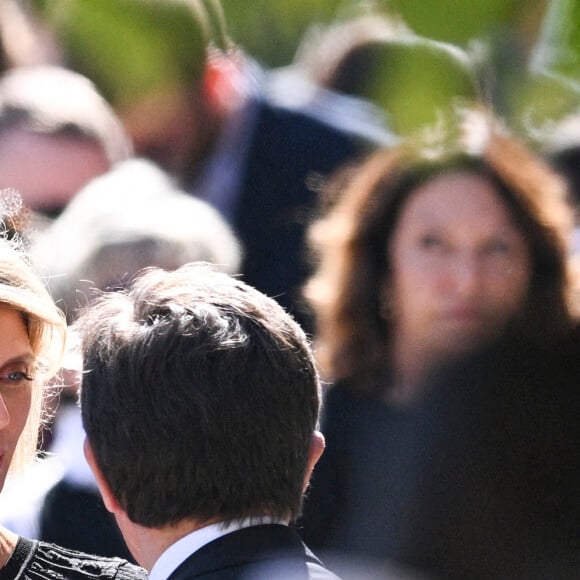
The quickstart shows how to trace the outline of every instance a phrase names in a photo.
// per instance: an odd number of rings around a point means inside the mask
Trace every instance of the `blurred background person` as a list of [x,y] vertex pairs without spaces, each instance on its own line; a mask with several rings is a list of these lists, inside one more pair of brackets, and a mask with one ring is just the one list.
[[291,66],[280,69],[272,74],[274,91],[278,99],[308,107],[323,114],[329,108],[327,94],[340,95],[343,100],[366,105],[366,110],[373,114],[378,131],[382,125],[390,131],[391,141],[377,137],[378,141],[391,146],[400,138],[421,130],[426,125],[433,124],[452,102],[459,99],[470,100],[481,97],[483,79],[478,78],[475,60],[469,52],[455,45],[417,35],[401,19],[376,11],[367,11],[361,15],[331,23],[324,27],[314,25],[304,36]]
[[17,189],[27,207],[49,218],[58,215],[74,195],[93,178],[106,172],[114,163],[128,158],[132,151],[129,139],[120,121],[96,88],[87,78],[64,68],[52,66],[25,66],[11,69],[0,77],[0,187]]
[[[59,217],[37,236],[30,249],[35,265],[46,279],[51,292],[71,322],[76,318],[77,312],[91,302],[99,291],[121,289],[143,268],[156,266],[172,270],[190,261],[207,261],[226,273],[237,274],[241,261],[241,247],[230,227],[211,206],[178,190],[172,179],[154,164],[146,160],[134,159],[116,165],[114,169],[94,180],[79,192]],[[112,516],[104,509],[92,474],[85,460],[82,448],[84,437],[77,400],[79,362],[71,355],[65,362],[70,368],[53,425],[53,433],[48,447],[49,457],[27,480],[30,484],[26,496],[15,490],[4,502],[0,511],[0,520],[25,535],[92,553],[108,556],[121,556],[132,560]]]
[[[448,12],[436,10],[431,3],[392,3],[390,20],[398,22],[387,30],[379,23],[360,44],[355,38],[360,14],[385,21],[386,6],[380,1],[371,8],[348,2],[310,0],[304,3],[313,26],[322,21],[330,26],[319,28],[320,43],[306,41],[296,64],[310,63],[314,81],[322,90],[307,91],[308,106],[298,106],[283,98],[287,89],[273,89],[272,74],[252,58],[252,52],[229,39],[229,28],[240,31],[251,26],[254,38],[244,37],[249,46],[254,46],[281,23],[290,27],[305,17],[297,6],[249,8],[215,0],[153,2],[134,0],[92,2],[85,0],[34,1],[41,22],[50,29],[67,66],[90,77],[118,112],[134,141],[137,154],[149,156],[178,177],[182,188],[205,198],[230,221],[246,250],[242,270],[245,280],[286,305],[309,330],[312,326],[299,291],[311,271],[305,257],[304,231],[314,216],[320,183],[337,168],[378,144],[391,146],[398,136],[413,133],[438,116],[442,104],[458,96],[484,98],[503,114],[522,107],[521,99],[504,96],[527,95],[527,56],[536,40],[543,11],[531,13],[517,0],[499,5],[479,1],[465,8],[448,7]],[[307,85],[291,81],[285,85],[296,96]],[[348,40],[335,49],[341,34]],[[270,14],[272,29],[263,23]],[[512,57],[515,64],[502,67]],[[518,66],[526,72],[516,76]]]
[[[374,66],[370,52],[368,61],[363,57],[355,61],[352,55],[363,48],[392,39],[399,28],[406,28],[400,23],[377,11],[370,12],[323,26],[314,24],[304,33],[291,64],[271,70],[267,77],[266,87],[271,99],[285,107],[308,111],[321,118],[328,116],[335,122],[347,128],[368,125],[368,130],[379,145],[392,146],[398,138],[390,128],[388,112],[371,101],[362,98],[355,81],[370,75]],[[341,69],[341,75],[334,74]]]
[[231,274],[239,274],[243,250],[232,229],[218,212],[206,202],[188,195],[179,189],[174,179],[154,163],[145,159],[131,159],[121,163],[83,188],[59,217],[36,238],[31,250],[36,266],[46,277],[52,294],[63,309],[69,321],[74,320],[77,312],[91,299],[95,289],[109,290],[123,287],[137,271],[150,266],[156,266],[171,270],[191,261],[206,261]]
[[[150,2],[145,0],[103,0],[97,4],[84,0],[38,2],[44,21],[52,28],[68,65],[91,78],[118,112],[132,138],[137,155],[151,158],[179,179],[180,187],[209,201],[231,223],[245,250],[242,271],[245,281],[273,297],[307,323],[300,305],[300,289],[309,269],[304,257],[304,232],[317,198],[315,183],[343,163],[369,150],[373,143],[362,127],[346,130],[332,120],[276,104],[266,95],[264,70],[228,38],[219,0]],[[341,118],[341,107],[335,107],[336,119]]]
[[397,559],[431,577],[453,579],[510,579],[515,578],[569,580],[577,578],[580,567],[580,499],[577,488],[577,475],[579,468],[580,358],[578,330],[574,328],[549,341],[545,336],[507,332],[488,346],[467,359],[443,369],[430,379],[431,394],[422,404],[408,435],[414,444],[406,449],[415,464],[404,483],[405,506],[397,550]]
[[535,331],[547,341],[567,331],[572,323],[568,254],[573,218],[564,182],[543,162],[502,130],[489,114],[476,110],[458,115],[459,129],[421,141],[409,141],[391,150],[378,152],[356,169],[333,201],[327,214],[312,227],[312,243],[320,262],[305,291],[316,313],[317,357],[325,376],[333,384],[326,394],[322,425],[328,448],[314,475],[304,514],[302,533],[311,546],[340,558],[356,556],[382,560],[391,556],[400,534],[404,476],[413,467],[406,427],[426,389],[424,377],[440,364],[461,358],[513,324],[523,333]]
[[[2,458],[0,472],[0,489],[6,484],[16,487],[25,467],[31,462],[35,454],[43,408],[42,403],[49,380],[59,369],[64,347],[66,328],[64,319],[41,281],[33,271],[27,257],[15,240],[11,242],[2,236],[0,242],[0,427],[2,441]],[[145,572],[123,560],[100,557],[69,550],[46,542],[31,541],[2,526],[0,530],[0,574],[6,578],[56,578],[145,578]],[[10,216],[3,212],[3,228],[11,232]]]

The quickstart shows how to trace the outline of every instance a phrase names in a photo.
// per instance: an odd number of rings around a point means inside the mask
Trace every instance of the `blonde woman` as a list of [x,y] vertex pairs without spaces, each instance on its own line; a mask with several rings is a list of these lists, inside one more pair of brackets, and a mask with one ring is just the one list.
[[[41,416],[43,392],[48,380],[58,372],[65,342],[66,326],[62,315],[43,285],[30,266],[25,255],[16,243],[0,236],[0,489],[9,477],[16,476],[21,469],[34,458]],[[146,577],[144,571],[124,560],[117,558],[103,558],[65,549],[53,544],[25,539],[0,526],[0,578],[47,578],[76,579],[94,577],[122,579]]]

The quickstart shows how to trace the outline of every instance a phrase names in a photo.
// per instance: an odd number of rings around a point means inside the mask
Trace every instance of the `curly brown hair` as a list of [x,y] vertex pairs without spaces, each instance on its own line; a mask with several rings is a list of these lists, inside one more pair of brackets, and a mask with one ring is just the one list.
[[[483,127],[463,126],[462,131],[437,149],[425,147],[425,140],[407,141],[389,150],[380,150],[350,171],[348,180],[342,176],[337,198],[324,216],[312,225],[310,232],[311,247],[317,260],[316,271],[305,287],[304,295],[313,308],[316,320],[317,358],[326,379],[345,380],[362,392],[372,389],[378,374],[389,368],[388,347],[392,328],[388,318],[381,314],[380,294],[390,276],[390,265],[385,251],[404,204],[419,185],[442,173],[463,169],[484,176],[493,183],[529,244],[533,271],[527,302],[522,310],[525,323],[538,330],[546,337],[569,326],[573,319],[571,274],[568,262],[568,239],[573,223],[573,215],[564,181],[545,163],[504,130],[486,112],[483,138],[475,135]],[[476,152],[473,143],[479,143]]]

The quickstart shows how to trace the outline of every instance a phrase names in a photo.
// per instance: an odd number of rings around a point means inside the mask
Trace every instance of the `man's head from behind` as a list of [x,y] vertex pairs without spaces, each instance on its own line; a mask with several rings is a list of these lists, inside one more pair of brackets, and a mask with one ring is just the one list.
[[119,505],[132,522],[148,527],[162,527],[186,520],[202,522],[262,515],[294,519],[300,512],[304,483],[314,463],[311,448],[319,410],[319,381],[307,340],[299,326],[272,300],[242,282],[199,264],[190,264],[171,273],[153,268],[136,279],[127,293],[107,293],[76,322],[81,335],[85,371],[81,392],[83,422],[94,461]]

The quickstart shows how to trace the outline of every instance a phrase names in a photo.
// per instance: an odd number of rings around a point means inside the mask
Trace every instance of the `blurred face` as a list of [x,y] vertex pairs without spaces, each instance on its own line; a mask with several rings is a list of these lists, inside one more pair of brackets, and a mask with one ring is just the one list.
[[25,204],[31,209],[41,211],[50,211],[62,209],[79,190],[94,178],[106,172],[110,167],[110,163],[101,147],[95,143],[70,137],[42,135],[19,129],[11,129],[3,134],[0,140],[0,188],[13,188],[19,191]]
[[210,122],[209,117],[204,116],[200,124],[200,112],[195,109],[201,107],[194,91],[183,88],[168,92],[154,93],[144,96],[127,108],[119,111],[123,122],[131,138],[137,155],[149,158],[171,173],[180,175],[189,169],[188,165],[196,160],[204,134],[203,127]]
[[465,352],[497,332],[504,323],[522,307],[527,295],[531,274],[531,259],[526,239],[513,222],[494,185],[485,178],[469,172],[458,171],[443,174],[418,187],[410,196],[403,208],[388,248],[393,277],[386,291],[394,314],[393,349],[395,368],[418,367]]
[[19,313],[5,304],[0,304],[0,489],[4,484],[14,451],[27,419],[31,402],[32,376],[34,364],[34,358],[25,324]]

